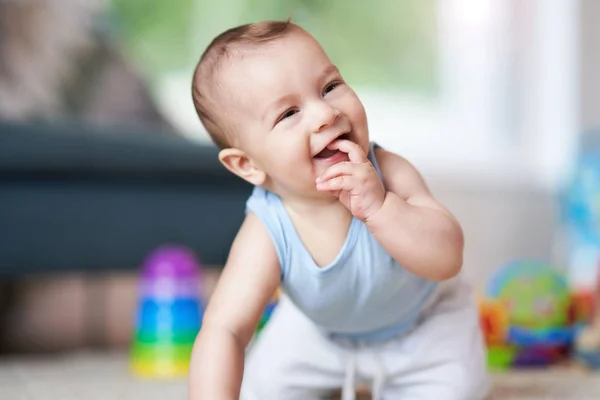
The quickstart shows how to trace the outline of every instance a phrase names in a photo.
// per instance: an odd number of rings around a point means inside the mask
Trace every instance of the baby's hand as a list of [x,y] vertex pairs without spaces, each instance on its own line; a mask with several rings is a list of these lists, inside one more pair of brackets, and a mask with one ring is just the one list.
[[355,143],[347,140],[337,140],[327,147],[331,150],[336,149],[348,154],[349,161],[338,163],[328,168],[316,181],[318,190],[335,192],[341,203],[357,218],[363,221],[371,217],[382,207],[385,197],[385,190],[382,182],[376,170],[365,154],[361,147]]

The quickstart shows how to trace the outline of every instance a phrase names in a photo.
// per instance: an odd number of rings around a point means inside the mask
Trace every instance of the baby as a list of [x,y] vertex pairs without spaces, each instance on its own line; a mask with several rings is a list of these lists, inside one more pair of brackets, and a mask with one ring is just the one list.
[[[228,170],[255,186],[247,202],[245,219],[233,243],[224,271],[210,300],[192,355],[189,383],[190,399],[216,399],[301,400],[322,398],[342,388],[342,399],[353,399],[357,384],[369,384],[374,399],[420,399],[467,400],[484,398],[488,386],[483,345],[475,302],[469,289],[454,278],[462,267],[463,237],[459,222],[433,198],[418,171],[406,160],[370,142],[366,113],[360,100],[314,38],[298,26],[289,22],[267,21],[233,28],[216,37],[202,56],[193,76],[193,99],[199,117],[220,150],[219,159]],[[248,348],[264,309],[279,285],[283,290],[279,305],[257,340]]]

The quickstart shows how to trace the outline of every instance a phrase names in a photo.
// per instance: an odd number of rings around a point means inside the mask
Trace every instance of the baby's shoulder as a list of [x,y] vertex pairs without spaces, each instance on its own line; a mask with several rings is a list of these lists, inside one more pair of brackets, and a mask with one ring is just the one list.
[[399,154],[377,145],[373,146],[373,157],[382,175],[389,176],[404,172],[411,172],[417,170],[406,158]]
[[416,167],[406,158],[394,152],[377,146],[374,151],[381,177],[387,189],[405,198],[410,197],[414,192],[421,191],[426,186],[423,177]]
[[401,167],[404,165],[408,164],[408,160],[401,155],[377,144],[373,144],[373,150],[372,150],[375,158],[380,167],[384,168],[392,166],[397,167]]
[[279,199],[278,199],[277,195],[259,186],[255,186],[252,191],[246,202],[246,208],[261,207],[267,207],[271,212],[274,208],[272,207],[275,206]]

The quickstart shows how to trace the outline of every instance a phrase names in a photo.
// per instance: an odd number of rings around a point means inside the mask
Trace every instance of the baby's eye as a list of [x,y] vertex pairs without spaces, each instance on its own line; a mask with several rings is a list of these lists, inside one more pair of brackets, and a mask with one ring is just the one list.
[[323,91],[323,93],[322,95],[324,96],[335,89],[340,83],[338,82],[333,82],[329,84],[328,84]]
[[278,123],[284,120],[285,119],[290,117],[296,114],[300,110],[294,109],[290,109],[281,114],[280,116],[277,120],[276,123]]

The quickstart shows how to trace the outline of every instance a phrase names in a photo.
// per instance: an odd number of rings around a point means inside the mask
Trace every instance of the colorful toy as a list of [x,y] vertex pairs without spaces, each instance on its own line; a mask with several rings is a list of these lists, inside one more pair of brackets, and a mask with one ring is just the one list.
[[520,260],[500,268],[490,280],[485,296],[480,302],[480,310],[481,324],[488,349],[488,363],[491,368],[500,369],[510,367],[539,366],[550,364],[566,356],[573,341],[575,332],[574,317],[571,297],[564,274],[542,262],[531,260]]
[[203,315],[203,308],[199,293],[201,285],[201,272],[200,265],[192,251],[180,246],[163,246],[152,252],[144,263],[139,284],[139,303],[135,331],[130,356],[131,371],[137,376],[149,378],[166,378],[186,376],[194,340],[200,328]]
[[512,361],[515,354],[515,348],[505,344],[508,335],[509,319],[509,315],[507,309],[502,302],[492,299],[479,300],[480,320],[480,324],[484,333],[484,337],[488,352],[488,364],[497,368],[506,368]]
[[578,159],[574,174],[562,200],[565,238],[568,245],[568,254],[569,276],[576,293],[579,307],[579,317],[588,324],[581,331],[577,338],[575,345],[575,358],[593,369],[600,369],[600,306],[599,302],[600,290],[599,274],[600,254],[600,147],[597,132],[583,135],[580,145],[580,155]]
[[600,243],[600,153],[596,154],[583,154],[578,160],[574,175],[564,196],[563,201],[564,218],[569,226],[584,240],[589,243],[598,246]]
[[501,301],[493,299],[487,299],[479,301],[480,317],[480,323],[482,328],[485,333],[485,339],[486,345],[490,346],[499,345],[504,343],[508,335],[509,319],[508,310]]
[[562,203],[564,230],[564,242],[567,248],[567,259],[569,283],[573,290],[581,296],[595,296],[598,267],[600,260],[600,154],[586,153],[579,157],[575,171],[570,183],[562,198]]
[[576,338],[575,356],[580,362],[589,367],[596,370],[600,369],[600,274],[596,280],[596,296],[594,297],[591,309],[591,315],[587,322],[589,323],[582,329],[580,335]]

